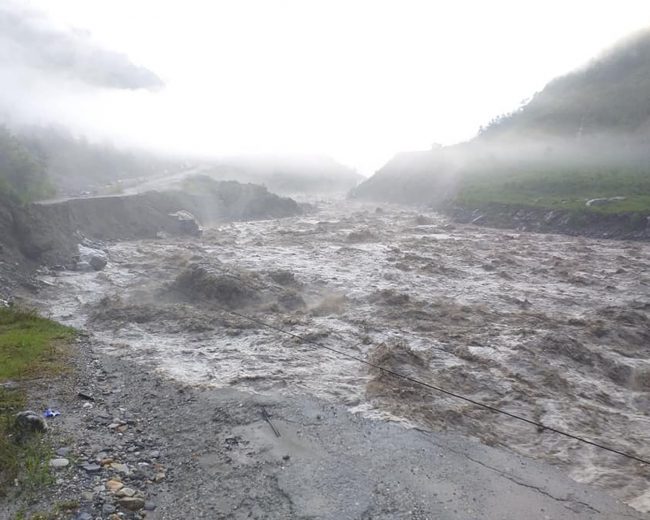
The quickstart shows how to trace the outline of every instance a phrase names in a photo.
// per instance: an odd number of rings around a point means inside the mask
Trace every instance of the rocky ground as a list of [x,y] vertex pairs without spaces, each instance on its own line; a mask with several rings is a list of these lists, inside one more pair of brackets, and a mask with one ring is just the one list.
[[279,395],[256,395],[233,390],[184,385],[165,378],[145,364],[104,354],[91,341],[82,337],[70,362],[75,370],[63,379],[30,382],[31,406],[36,409],[53,408],[62,414],[49,420],[47,438],[54,448],[50,462],[56,482],[28,500],[20,496],[0,504],[0,519],[27,518],[40,512],[41,518],[90,519],[163,519],[198,518],[221,519],[474,519],[481,518],[519,519],[525,516],[548,519],[604,519],[644,517],[597,490],[576,484],[557,470],[507,451],[494,449],[459,437],[404,428],[396,424],[364,419],[335,404],[308,398],[288,399]]

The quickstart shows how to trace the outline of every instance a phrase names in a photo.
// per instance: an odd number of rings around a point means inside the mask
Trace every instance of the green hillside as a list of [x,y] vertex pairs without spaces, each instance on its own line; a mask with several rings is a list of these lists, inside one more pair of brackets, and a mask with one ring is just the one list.
[[46,157],[24,140],[18,137],[5,128],[0,126],[0,194],[7,195],[21,201],[27,201],[48,196],[53,194],[54,189],[46,173]]
[[[455,201],[471,206],[491,202],[553,208],[579,209],[593,212],[650,211],[650,31],[643,31],[623,41],[581,69],[552,81],[526,105],[514,113],[497,118],[474,139],[468,143],[436,150],[400,155],[388,163],[371,178],[351,193],[356,198],[397,202],[428,203]],[[591,199],[622,197],[602,205],[586,205]]]
[[482,132],[481,139],[494,139],[507,135],[519,137],[561,136],[567,138],[578,138],[598,134],[627,134],[631,137],[650,138],[650,30],[644,30],[620,42],[608,51],[582,68],[550,82],[541,92],[537,93],[525,107],[510,115],[498,118]]
[[178,167],[178,162],[145,153],[120,150],[110,145],[92,143],[83,138],[75,137],[63,129],[48,127],[22,128],[14,131],[0,125],[0,194],[7,195],[19,201],[24,202],[50,197],[56,194],[69,195],[93,191],[121,179],[146,176]]

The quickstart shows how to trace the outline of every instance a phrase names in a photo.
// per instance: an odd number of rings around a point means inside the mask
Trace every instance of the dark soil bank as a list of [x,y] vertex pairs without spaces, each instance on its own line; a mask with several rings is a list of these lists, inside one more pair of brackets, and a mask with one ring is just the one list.
[[78,251],[78,245],[83,238],[106,241],[154,238],[160,234],[177,235],[187,233],[178,219],[169,215],[181,211],[192,213],[201,225],[224,221],[288,217],[300,214],[303,210],[294,200],[274,195],[261,186],[231,182],[204,181],[202,193],[186,193],[181,191],[149,192],[137,195],[85,198],[21,206],[8,199],[0,199],[0,299],[9,299],[22,272],[28,273],[39,265],[60,265],[68,267]]
[[471,223],[483,226],[524,231],[548,233],[560,233],[575,236],[585,236],[595,238],[603,238],[633,240],[650,240],[650,214],[632,213],[613,214],[573,210],[550,210],[546,208],[527,207],[493,203],[477,207],[467,207],[460,205],[448,205],[442,208],[443,212],[459,223]]

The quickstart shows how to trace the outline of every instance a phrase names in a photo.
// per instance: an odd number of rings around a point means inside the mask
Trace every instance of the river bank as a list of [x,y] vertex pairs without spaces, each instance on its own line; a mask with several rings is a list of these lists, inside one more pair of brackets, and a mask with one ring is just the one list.
[[517,519],[532,515],[539,518],[603,519],[644,517],[597,490],[573,482],[556,469],[524,457],[452,435],[415,430],[382,421],[364,419],[335,404],[309,398],[289,398],[279,395],[263,395],[184,384],[162,377],[152,366],[105,354],[101,345],[82,337],[70,362],[76,370],[66,379],[30,382],[30,404],[35,408],[53,407],[62,414],[49,420],[50,430],[47,436],[54,449],[53,460],[69,462],[53,470],[56,482],[25,503],[19,500],[0,504],[0,518],[31,518],[72,519],[166,519],[191,518],[228,519],[467,519],[482,518]]
[[647,244],[498,230],[454,223],[441,216],[396,206],[376,207],[339,202],[320,204],[317,213],[277,220],[227,223],[206,230],[200,240],[184,237],[114,243],[108,250],[110,262],[102,272],[42,273],[43,288],[32,301],[58,321],[91,331],[104,344],[105,352],[148,364],[180,382],[302,399],[305,395],[344,406],[366,418],[395,421],[409,427],[453,432],[556,464],[578,481],[593,484],[645,511],[648,506],[647,468],[553,435],[540,435],[533,429],[435,394],[410,390],[349,360],[322,353],[229,312],[236,311],[355,356],[379,361],[389,368],[590,439],[597,440],[643,457],[647,446],[648,358],[646,350],[649,318]]
[[[106,243],[107,265],[100,271],[39,270],[33,285],[22,290],[21,299],[54,319],[88,333],[71,362],[77,367],[74,378],[35,384],[30,391],[34,408],[57,407],[63,414],[52,420],[53,447],[67,459],[54,488],[33,507],[78,500],[73,514],[138,516],[228,518],[469,518],[482,517],[521,518],[524,506],[544,497],[549,518],[644,517],[618,504],[610,495],[647,511],[646,467],[429,392],[421,392],[358,364],[310,347],[231,313],[235,311],[386,367],[562,429],[645,457],[649,360],[646,355],[648,311],[647,245],[641,243],[510,232],[453,223],[441,216],[400,207],[321,202],[313,213],[280,219],[220,223],[206,229],[201,237],[169,236]],[[139,511],[128,512],[119,501],[134,497]],[[282,436],[276,438],[262,411],[263,407]],[[480,458],[484,453],[496,458],[498,465]],[[501,493],[513,494],[514,502],[503,501]],[[133,496],[118,496],[120,485]]]
[[541,207],[501,204],[503,203],[487,203],[479,205],[466,205],[455,203],[447,203],[439,209],[456,222],[503,229],[541,233],[558,233],[574,236],[623,240],[650,240],[650,212],[611,213],[598,212],[585,209],[552,209]]

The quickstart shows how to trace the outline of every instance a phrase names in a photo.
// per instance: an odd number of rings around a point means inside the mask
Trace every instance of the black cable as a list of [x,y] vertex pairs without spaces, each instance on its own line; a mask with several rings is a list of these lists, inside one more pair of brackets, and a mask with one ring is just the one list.
[[214,306],[230,314],[247,320],[267,328],[294,338],[315,348],[321,348],[379,370],[393,376],[422,386],[485,409],[495,413],[501,414],[534,426],[542,430],[546,430],[557,434],[642,463],[650,466],[650,461],[598,443],[556,428],[550,427],[538,422],[453,392],[386,368],[359,357],[322,344],[304,337],[300,335],[265,322],[257,318],[228,309],[219,305]]
[[[225,312],[294,338],[315,348],[321,348],[379,370],[395,377],[411,382],[496,413],[501,414],[537,427],[542,431],[546,430],[551,432],[598,448],[650,466],[650,461],[598,443],[552,427],[547,426],[541,423],[492,406],[428,383],[380,366],[364,359],[314,341],[292,332],[273,325],[256,318],[240,313],[217,304],[212,304],[217,308]],[[233,277],[243,282],[238,276],[227,273]],[[447,353],[445,349],[437,349]]]

